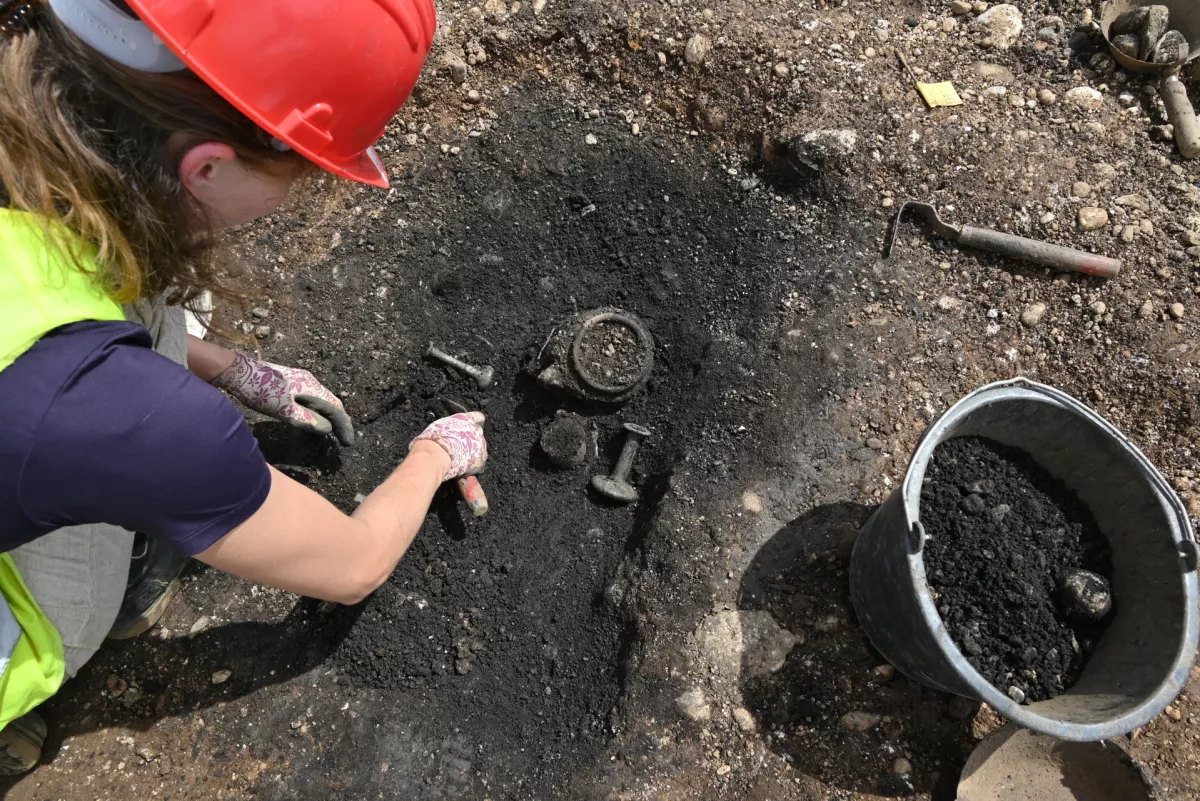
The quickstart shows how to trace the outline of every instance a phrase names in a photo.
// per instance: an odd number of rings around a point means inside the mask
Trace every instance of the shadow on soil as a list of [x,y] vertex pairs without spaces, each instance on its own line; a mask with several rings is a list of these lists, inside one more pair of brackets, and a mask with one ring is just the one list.
[[[851,503],[822,505],[786,525],[761,547],[743,578],[738,602],[742,611],[766,610],[798,640],[779,671],[752,677],[743,669],[742,694],[769,746],[805,774],[833,787],[888,796],[930,793],[933,801],[949,801],[955,797],[957,775],[974,744],[967,719],[972,710],[889,671],[857,625],[849,596],[848,569],[854,541],[875,508]],[[850,712],[867,713],[870,726],[866,731],[851,731],[841,720]],[[901,757],[913,766],[908,775],[900,775],[894,768]],[[920,754],[942,755],[929,764],[919,761]]]
[[[302,675],[325,661],[361,612],[361,607],[344,607],[310,599],[300,599],[280,623],[235,623],[167,640],[145,635],[123,642],[108,642],[96,659],[39,710],[51,725],[41,764],[53,762],[68,737],[109,728],[148,731],[160,721],[233,702]],[[17,779],[0,780],[0,798],[5,795]],[[218,685],[211,681],[215,673],[228,670],[230,677]],[[139,677],[128,684],[120,675]],[[122,667],[137,664],[136,672]],[[110,677],[107,681],[98,678],[107,672]]]

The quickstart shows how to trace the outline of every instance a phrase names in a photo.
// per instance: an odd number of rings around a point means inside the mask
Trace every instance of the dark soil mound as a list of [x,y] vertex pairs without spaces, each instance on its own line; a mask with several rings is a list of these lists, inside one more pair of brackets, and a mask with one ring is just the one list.
[[938,609],[951,635],[970,663],[991,683],[1014,698],[1036,701],[1054,697],[1075,683],[1094,645],[1112,616],[1092,625],[1067,618],[1058,601],[1058,582],[1064,573],[1081,567],[1111,579],[1111,549],[1088,510],[1067,488],[1046,473],[1027,453],[979,437],[951,439],[937,447],[929,466],[921,496],[921,520],[930,538],[925,551],[926,569]]
[[[622,564],[643,547],[676,463],[694,451],[702,468],[719,471],[737,446],[773,455],[773,440],[758,440],[771,404],[729,401],[774,385],[775,342],[780,286],[814,270],[795,261],[794,225],[722,177],[720,165],[659,140],[631,136],[618,122],[581,125],[569,105],[514,102],[504,122],[457,157],[436,158],[395,177],[390,203],[347,234],[328,262],[299,277],[289,304],[320,346],[295,357],[341,394],[362,433],[358,446],[309,470],[310,484],[347,510],[396,467],[413,435],[443,410],[437,400],[446,396],[487,413],[490,462],[482,481],[492,509],[484,519],[466,519],[452,488],[443,488],[429,521],[388,583],[368,601],[330,660],[351,689],[382,693],[418,721],[422,738],[466,737],[490,783],[541,797],[583,797],[566,788],[619,727],[621,691],[639,650]],[[586,308],[621,307],[639,316],[653,335],[658,356],[646,387],[623,405],[595,405],[545,389],[535,379],[537,356],[551,331]],[[632,479],[642,492],[639,503],[618,508],[587,490],[590,476],[609,472],[625,439],[624,422],[643,424],[653,432],[638,455]],[[573,470],[554,469],[538,440],[560,409],[584,425],[589,461]],[[484,392],[468,377],[418,357],[430,340],[468,362],[494,365],[496,382]],[[619,364],[609,379],[620,380],[619,362],[636,354],[632,337],[602,325],[587,342],[599,362]],[[647,573],[675,582],[678,568],[648,558]],[[291,466],[313,456],[275,448],[268,458]],[[595,209],[584,216],[570,198],[584,192]],[[593,427],[599,432],[599,456],[590,449]],[[584,135],[595,130],[602,144],[587,146]]]

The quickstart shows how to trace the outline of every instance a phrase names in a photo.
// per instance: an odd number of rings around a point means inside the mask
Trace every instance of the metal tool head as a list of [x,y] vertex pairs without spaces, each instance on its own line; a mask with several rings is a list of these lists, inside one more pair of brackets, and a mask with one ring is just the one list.
[[911,210],[914,214],[924,220],[929,227],[938,235],[953,241],[958,239],[962,230],[945,222],[940,217],[936,208],[932,205],[927,203],[909,200],[901,204],[893,220],[883,254],[884,258],[890,258],[896,242],[902,219],[906,212]]
[[485,389],[489,387],[493,381],[494,373],[494,368],[490,365],[485,365],[477,370],[474,377],[480,389]]
[[624,423],[623,426],[624,430],[629,434],[635,436],[640,440],[651,436],[651,432],[648,428],[632,423]]
[[627,482],[618,480],[606,475],[595,475],[591,480],[591,485],[594,490],[609,499],[622,504],[627,504],[637,501],[639,496],[638,490],[632,485]]

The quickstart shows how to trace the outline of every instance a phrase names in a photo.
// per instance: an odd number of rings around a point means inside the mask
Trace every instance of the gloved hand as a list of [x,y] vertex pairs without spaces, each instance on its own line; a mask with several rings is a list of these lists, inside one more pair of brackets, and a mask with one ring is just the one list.
[[485,417],[480,411],[453,415],[437,420],[429,426],[409,444],[410,451],[416,442],[424,440],[433,441],[442,447],[450,456],[451,464],[444,481],[468,475],[474,475],[483,471],[488,457],[486,440],[482,427]]
[[355,439],[353,425],[340,400],[322,385],[306,370],[281,366],[256,359],[238,351],[230,367],[211,381],[212,385],[227,392],[249,408],[271,417],[320,434],[333,433],[344,446],[353,446]]

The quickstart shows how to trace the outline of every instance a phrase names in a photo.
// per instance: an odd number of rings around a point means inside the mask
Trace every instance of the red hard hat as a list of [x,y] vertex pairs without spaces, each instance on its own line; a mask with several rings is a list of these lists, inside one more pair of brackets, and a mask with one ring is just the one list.
[[432,0],[126,0],[129,6],[188,67],[258,125],[318,165],[343,177],[385,188],[389,186],[386,171],[372,147],[412,91],[432,43],[437,21]]

